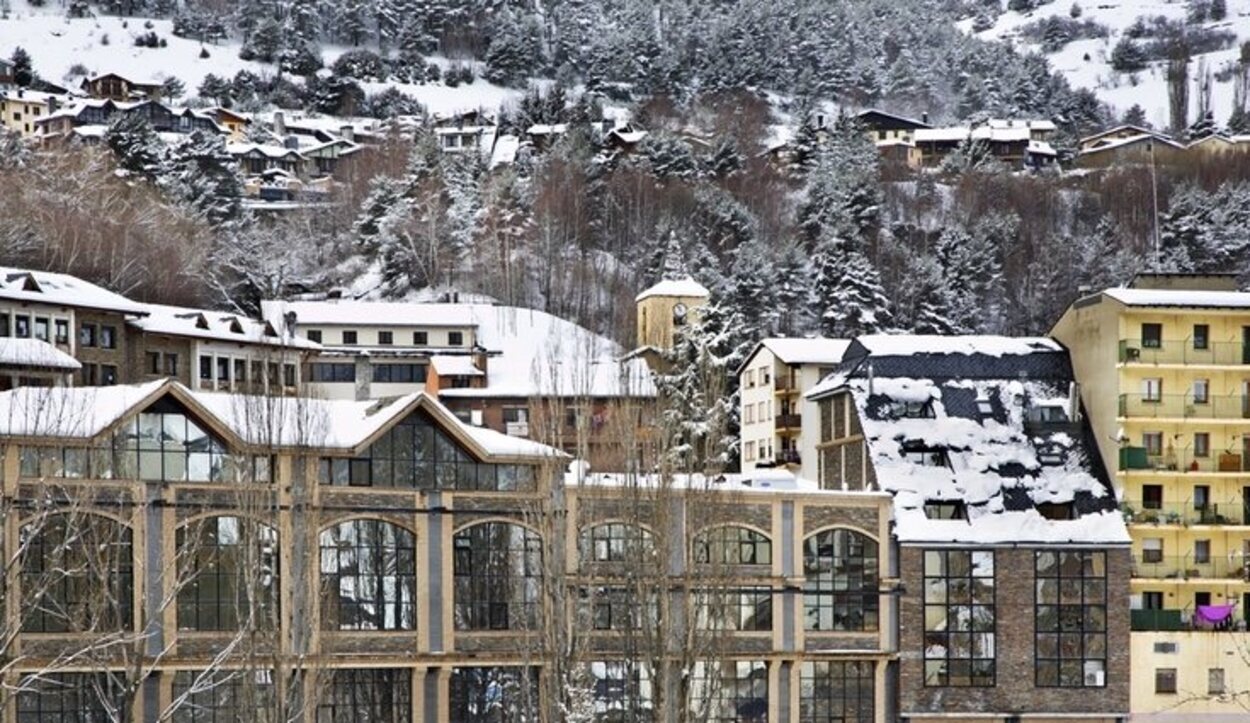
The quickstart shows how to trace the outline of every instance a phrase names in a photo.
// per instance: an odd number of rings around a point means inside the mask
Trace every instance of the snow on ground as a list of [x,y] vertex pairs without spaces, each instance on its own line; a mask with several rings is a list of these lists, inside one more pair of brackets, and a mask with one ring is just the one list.
[[[9,57],[15,47],[21,46],[31,53],[36,72],[52,83],[77,85],[82,76],[71,76],[69,70],[79,63],[92,74],[114,72],[140,79],[163,80],[171,75],[182,80],[191,96],[207,74],[230,78],[245,69],[262,76],[272,76],[278,71],[275,65],[239,59],[240,42],[237,37],[205,46],[200,41],[173,36],[171,20],[101,15],[93,18],[68,19],[60,3],[49,3],[42,7],[31,7],[26,0],[11,0],[12,9],[7,18],[0,18],[0,57]],[[515,102],[522,96],[522,91],[500,87],[479,78],[475,82],[452,88],[440,84],[362,83],[366,93],[377,93],[391,85],[417,100],[432,113],[444,115],[481,108],[494,112],[501,104]],[[167,41],[167,48],[135,47],[134,38],[150,31]],[[349,48],[322,44],[322,57],[327,66]],[[474,65],[480,75],[481,65],[432,56],[427,60],[445,68],[453,62]],[[200,58],[201,48],[207,48],[210,58]]]
[[[1183,21],[1187,11],[1187,3],[1177,0],[1076,0],[1083,10],[1079,20],[1092,20],[1108,27],[1110,32],[1108,38],[1076,40],[1057,52],[1047,55],[1053,68],[1064,75],[1074,86],[1092,89],[1119,114],[1138,103],[1146,112],[1148,120],[1157,127],[1168,126],[1168,96],[1162,61],[1151,63],[1150,67],[1133,77],[1113,71],[1110,66],[1111,51],[1126,29],[1139,17],[1149,18],[1159,16]],[[1227,17],[1222,21],[1205,23],[1207,28],[1231,31],[1239,40],[1224,50],[1194,56],[1191,66],[1191,83],[1196,83],[1190,92],[1190,122],[1194,119],[1198,102],[1196,80],[1199,59],[1203,59],[1214,75],[1224,64],[1237,61],[1240,41],[1250,39],[1250,0],[1227,0]],[[1067,17],[1072,5],[1072,0],[1057,0],[1026,13],[1008,11],[1000,16],[993,27],[978,34],[981,38],[1011,40],[1033,51],[1040,48],[1020,39],[1020,29],[1030,23],[1055,15]],[[1233,88],[1231,79],[1213,84],[1212,107],[1217,123],[1226,122],[1232,106]],[[961,29],[970,32],[971,19],[960,22]]]

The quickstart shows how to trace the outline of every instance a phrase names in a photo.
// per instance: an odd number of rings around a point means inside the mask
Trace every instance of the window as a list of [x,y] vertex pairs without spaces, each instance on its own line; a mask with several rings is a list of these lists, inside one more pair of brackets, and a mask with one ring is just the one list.
[[748,389],[756,387],[756,370],[751,369],[744,372],[745,384]]
[[[21,528],[22,550],[21,586],[31,596],[21,602],[24,606],[22,628],[26,632],[47,633],[79,633],[88,631],[129,630],[132,623],[133,589],[133,558],[130,528],[111,518],[93,514],[77,514],[71,519],[65,515],[53,515]],[[109,587],[107,594],[102,593],[101,585]]]
[[1203,432],[1194,433],[1193,455],[1198,458],[1205,458],[1210,456],[1210,437],[1209,433]]
[[219,382],[227,382],[230,380],[231,360],[226,357],[216,357],[216,377]]
[[1043,518],[1049,520],[1069,520],[1075,518],[1075,510],[1074,503],[1070,502],[1064,503],[1038,503],[1035,508]]
[[529,529],[513,523],[489,522],[473,525],[455,534],[453,542],[454,617],[456,630],[531,630],[537,628],[541,593],[540,587],[542,572],[542,543],[538,535]]
[[879,593],[878,588],[878,547],[875,541],[853,530],[831,529],[808,537],[804,544],[804,603],[805,629],[815,631],[875,631],[878,627]]
[[345,345],[355,345],[358,341],[358,333],[354,330],[345,330],[341,332],[341,343]]
[[415,541],[412,533],[391,523],[372,519],[359,519],[345,522],[325,530],[320,534],[322,628],[328,630],[415,630],[416,561]]
[[1199,564],[1205,564],[1210,562],[1210,556],[1211,544],[1209,539],[1194,540],[1194,547],[1193,562]]
[[393,345],[393,331],[378,331],[378,345]]
[[751,403],[744,406],[743,423],[748,424],[753,424],[755,421],[755,407]]
[[799,723],[840,723],[875,720],[875,664],[870,661],[811,661],[800,664]]
[[15,329],[15,336],[18,338],[30,338],[31,334],[30,317],[27,316],[18,315],[14,317]]
[[1142,593],[1142,608],[1148,610],[1159,610],[1163,609],[1163,593],[1159,591],[1147,591]]
[[651,718],[652,704],[652,685],[645,666],[635,661],[626,660],[622,661],[594,661],[589,664],[590,674],[594,681],[594,711],[597,716],[596,720],[643,720]]
[[93,723],[110,720],[114,712],[124,709],[125,694],[121,677],[113,674],[67,673],[53,673],[26,677],[21,682],[20,691],[17,695],[17,723]]
[[755,441],[748,441],[744,443],[744,453],[746,461],[754,461],[756,457]]
[[322,330],[308,330],[306,334],[306,338],[310,341],[316,343],[322,343]]
[[225,481],[228,457],[224,443],[187,415],[180,405],[168,400],[160,400],[142,413],[124,423],[115,434],[113,444],[115,458],[114,478],[177,482]]
[[81,373],[84,386],[94,386],[98,384],[99,375],[98,365],[90,363],[83,363]]
[[1163,559],[1163,540],[1160,538],[1146,538],[1142,540],[1142,560],[1146,563],[1161,563]]
[[582,558],[583,562],[604,563],[631,562],[651,558],[654,554],[653,540],[650,532],[636,525],[627,523],[607,523],[592,526],[584,531],[582,537]]
[[178,591],[177,610],[179,628],[185,630],[216,631],[234,631],[248,629],[249,621],[260,629],[272,629],[277,621],[278,579],[278,540],[276,531],[269,526],[233,516],[216,516],[198,520],[178,529],[176,543],[181,559],[194,574]]
[[1146,378],[1142,380],[1142,396],[1144,402],[1160,402],[1162,398],[1162,390],[1163,380],[1160,378]]
[[654,620],[658,609],[653,595],[645,604],[640,604],[634,587],[597,587],[582,590],[584,609],[594,630],[637,630],[642,628],[642,616],[647,613]]
[[213,380],[213,356],[201,355],[199,358],[199,378],[202,380]]
[[1151,485],[1143,485],[1142,492],[1142,505],[1144,509],[1152,509],[1156,510],[1161,509],[1163,497],[1163,489],[1161,485],[1149,484]]
[[1158,323],[1145,323],[1141,325],[1142,347],[1149,349],[1157,349],[1162,348],[1162,325]]
[[746,586],[742,587],[709,588],[696,592],[696,624],[700,629],[707,630],[768,632],[772,630],[772,589],[764,586]]
[[68,344],[69,338],[69,327],[68,320],[64,319],[56,319],[54,323],[55,333],[55,343],[59,345],[64,345]]
[[116,328],[112,326],[100,325],[100,348],[111,349],[116,349]]
[[1205,350],[1209,348],[1209,325],[1205,324],[1195,324],[1193,327],[1193,348],[1196,350]]
[[1225,694],[1225,676],[1223,668],[1210,668],[1208,671],[1208,694],[1219,696]]
[[[274,690],[271,671],[262,669],[247,671],[179,671],[174,674],[173,689],[173,701],[183,701],[172,711],[171,723],[233,723],[250,719],[264,709],[274,704]],[[255,720],[267,720],[262,716],[257,716]]]
[[695,663],[691,683],[691,703],[693,714],[692,719],[708,723],[727,723],[731,722],[765,720],[768,714],[768,665],[762,661],[701,661]]
[[373,365],[373,382],[378,383],[425,383],[427,368],[425,364],[407,363],[378,363]]
[[310,365],[311,381],[321,383],[349,383],[355,381],[355,365],[351,363],[314,363]]
[[456,331],[448,332],[448,346],[462,346],[464,342],[463,339],[463,332]]
[[237,384],[244,384],[247,380],[247,361],[243,359],[233,359],[233,374],[232,379]]
[[771,383],[771,371],[769,367],[764,367],[760,369],[760,381],[761,385],[767,385]]
[[458,444],[445,434],[423,413],[414,413],[398,423],[376,440],[359,458],[322,458],[319,477],[322,484],[425,489],[450,489],[496,491],[531,490],[535,488],[535,467],[527,465],[480,463],[473,459]]
[[118,368],[114,365],[102,364],[100,367],[100,384],[103,386],[110,386],[118,383]]
[[709,565],[771,565],[771,540],[759,532],[745,527],[729,525],[722,525],[702,533],[695,538],[694,547],[695,563]]
[[540,720],[539,705],[540,688],[537,668],[514,666],[501,667],[457,667],[452,669],[449,687],[450,708],[449,720],[459,723],[517,723]]
[[340,668],[323,675],[318,681],[318,694],[315,720],[319,723],[363,723],[367,722],[412,723],[412,673],[410,669],[402,668],[371,669],[365,668]]
[[1040,551],[1035,554],[1036,590],[1035,604],[1036,658],[1036,686],[1041,687],[1102,687],[1106,686],[1107,629],[1106,553],[1099,551]]
[[9,337],[11,333],[10,326],[10,316],[8,313],[0,312],[0,337]]
[[963,502],[959,501],[934,501],[930,500],[925,503],[924,508],[926,519],[949,520],[966,520],[966,510]]
[[1175,694],[1177,691],[1177,672],[1175,668],[1157,668],[1155,671],[1155,694]]
[[46,342],[50,340],[50,320],[45,317],[35,317],[34,322],[34,338]]
[[159,352],[146,352],[145,357],[146,361],[145,366],[148,374],[155,375],[159,375],[161,372],[161,357]]
[[297,383],[297,368],[295,364],[289,363],[284,363],[282,368],[283,374],[283,385],[286,387],[295,387]]
[[996,612],[995,607],[995,576],[994,553],[989,551],[944,550],[926,550],[924,554],[924,634],[925,686],[994,686],[996,676],[995,653]]
[[1210,503],[1210,489],[1209,485],[1195,485],[1193,488],[1193,503],[1194,509],[1199,510],[1207,508]]
[[[79,345],[85,347],[95,347],[97,343],[97,327],[93,324],[82,324],[80,327],[80,334]],[[16,317],[15,320],[20,320],[22,317]]]
[[1162,432],[1146,432],[1142,433],[1143,447],[1145,447],[1148,456],[1161,456],[1163,449],[1163,436]]
[[413,346],[428,346],[428,332],[422,331],[413,331]]
[[1210,387],[1208,379],[1194,379],[1192,387],[1192,396],[1194,404],[1208,404],[1210,400],[1209,395]]

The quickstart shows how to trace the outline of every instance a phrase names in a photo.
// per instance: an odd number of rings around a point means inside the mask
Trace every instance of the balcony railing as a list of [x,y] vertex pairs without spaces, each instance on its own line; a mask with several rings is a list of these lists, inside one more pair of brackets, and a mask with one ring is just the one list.
[[1224,420],[1241,420],[1250,419],[1250,397],[1243,395],[1210,396],[1201,401],[1188,394],[1166,394],[1149,396],[1142,394],[1121,394],[1119,400],[1119,416],[1130,418],[1167,418]]
[[782,464],[792,464],[796,465],[801,464],[801,455],[798,450],[788,449],[783,449],[778,452],[776,456],[776,461]]
[[1250,365],[1250,347],[1241,342],[1208,342],[1204,348],[1194,348],[1193,339],[1171,339],[1163,340],[1154,345],[1144,345],[1141,339],[1121,339],[1119,351],[1119,360],[1123,363],[1217,365]]
[[1224,622],[1217,625],[1195,625],[1193,621],[1193,610],[1157,609],[1133,609],[1131,613],[1131,631],[1153,631],[1168,632],[1173,631],[1220,632],[1232,630],[1242,631],[1246,630],[1246,619],[1237,615],[1243,611],[1238,610]]
[[1120,470],[1135,470],[1174,473],[1241,473],[1250,471],[1250,456],[1228,451],[1210,451],[1205,455],[1197,455],[1191,447],[1168,451],[1160,454],[1151,454],[1145,447],[1122,447],[1120,451]]
[[1209,525],[1250,525],[1250,513],[1241,502],[1235,501],[1198,507],[1191,502],[1183,504],[1162,504],[1151,506],[1140,500],[1124,500],[1120,506],[1127,522],[1138,524]]
[[779,393],[786,392],[798,391],[799,387],[797,378],[789,375],[780,375],[775,378],[774,385],[775,391]]
[[784,413],[776,415],[775,422],[776,427],[780,429],[801,429],[801,415],[794,413]]
[[1174,580],[1205,579],[1233,579],[1250,581],[1250,561],[1242,558],[1212,557],[1205,560],[1198,560],[1192,554],[1183,556],[1164,556],[1157,558],[1147,558],[1143,556],[1135,556],[1132,565],[1132,577],[1137,578],[1170,579]]

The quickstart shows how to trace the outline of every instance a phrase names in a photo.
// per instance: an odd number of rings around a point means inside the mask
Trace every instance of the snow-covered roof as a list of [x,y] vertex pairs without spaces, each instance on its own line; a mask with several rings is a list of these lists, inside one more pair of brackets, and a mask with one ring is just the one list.
[[266,322],[227,312],[151,304],[143,304],[148,315],[128,322],[134,327],[149,333],[188,337],[217,341],[254,344],[308,350],[319,350],[321,345],[304,338],[279,333],[275,327]]
[[0,393],[0,437],[47,437],[71,439],[90,439],[100,434],[125,416],[141,402],[155,394],[165,383],[162,379],[144,384],[101,387],[21,387]]
[[1112,288],[1105,290],[1104,294],[1128,306],[1147,307],[1213,308],[1234,308],[1241,309],[1250,308],[1250,292],[1171,289]]
[[1048,156],[1057,156],[1057,152],[1048,142],[1044,141],[1030,140],[1028,144],[1028,152],[1032,154]]
[[[1073,396],[1074,380],[1066,352],[1052,343],[1022,354],[1015,351],[1014,339],[987,346],[1008,350],[998,357],[981,354],[970,357],[952,344],[951,351],[933,353],[933,343],[918,343],[916,353],[896,356],[890,364],[876,353],[848,360],[836,375],[838,390],[849,392],[856,408],[879,489],[893,494],[896,531],[900,542],[932,544],[1128,544],[1129,538],[1090,428],[1080,415],[1079,397]],[[925,505],[957,505],[956,519],[930,518]],[[1069,520],[1045,517],[1038,505],[1058,505],[1071,511]],[[971,348],[987,348],[985,336],[970,344]]]
[[329,301],[262,301],[262,316],[276,327],[283,322],[284,314],[292,312],[296,315],[296,324],[307,326],[337,326],[342,325],[412,327],[472,327],[476,323],[472,304],[381,303],[368,301],[337,300]]
[[502,165],[510,165],[514,163],[522,140],[516,136],[508,134],[500,136],[497,138],[491,151],[490,168],[495,168]]
[[568,128],[568,123],[558,123],[554,124],[532,124],[525,132],[530,135],[557,135],[566,133]]
[[868,116],[876,115],[896,120],[920,128],[930,128],[929,124],[925,121],[874,108],[867,108],[856,114],[856,118],[862,119]]
[[81,364],[72,356],[58,349],[48,342],[39,339],[8,337],[0,337],[0,366],[21,367],[75,371],[81,369]]
[[473,357],[468,355],[432,355],[429,361],[439,376],[484,376],[485,372],[475,366]]
[[137,303],[97,285],[67,274],[6,267],[0,267],[0,299],[111,311],[128,314],[146,314],[144,305]]
[[626,130],[614,129],[607,135],[616,137],[622,142],[630,145],[639,143],[646,137],[648,132],[644,130]]
[[708,289],[688,275],[679,279],[665,279],[640,293],[636,297],[636,302],[654,296],[682,297],[697,298],[706,298],[710,296]]
[[240,156],[255,152],[271,158],[282,158],[293,155],[297,158],[303,158],[302,153],[298,150],[279,145],[238,142],[226,143],[226,152],[234,156]]
[[915,131],[914,138],[917,143],[924,142],[959,142],[969,137],[971,130],[966,127],[945,127],[943,128],[934,128],[918,129]]
[[1152,133],[1147,133],[1125,137],[1108,139],[1096,146],[1085,148],[1080,151],[1080,155],[1088,155],[1146,142],[1156,142],[1175,149],[1184,149],[1185,146],[1164,136]]
[[1010,337],[990,335],[938,335],[880,334],[857,337],[853,340],[874,356],[889,356],[923,354],[954,354],[971,355],[976,354],[997,357],[1008,355],[1026,355],[1041,351],[1062,352],[1062,347],[1052,339],[1041,337]]
[[1025,128],[1036,131],[1053,131],[1057,129],[1056,125],[1053,121],[1047,120],[998,119],[989,119],[984,124],[996,129],[1009,128]]
[[759,346],[768,348],[781,362],[789,364],[836,364],[841,362],[850,341],[845,339],[817,338],[768,338],[759,342]]
[[737,495],[764,494],[775,494],[781,492],[836,496],[849,494],[857,496],[884,496],[880,491],[849,492],[841,490],[825,490],[815,481],[801,478],[784,469],[759,469],[741,473],[726,473],[710,478],[703,474],[675,474],[668,478],[652,473],[642,475],[620,472],[593,472],[582,463],[574,462],[565,475],[565,483],[570,486],[615,488],[620,487],[656,488],[662,485],[674,489],[695,489],[729,493]]
[[24,103],[39,103],[46,104],[49,100],[64,101],[67,97],[61,94],[36,91],[32,91],[27,89],[17,89],[3,92],[0,96],[9,101]]

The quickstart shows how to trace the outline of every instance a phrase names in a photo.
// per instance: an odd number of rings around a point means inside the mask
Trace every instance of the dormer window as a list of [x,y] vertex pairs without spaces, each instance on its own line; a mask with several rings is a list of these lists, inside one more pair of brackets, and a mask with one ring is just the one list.
[[993,415],[993,405],[990,399],[986,396],[982,396],[978,395],[976,402],[978,411],[982,418],[987,418]]
[[920,442],[905,442],[902,446],[902,453],[904,459],[918,465],[938,467],[949,467],[948,452],[944,449],[931,447]]
[[927,401],[890,401],[888,409],[891,418],[897,419],[935,418],[931,403]]
[[927,519],[942,520],[967,520],[965,504],[961,501],[946,501],[928,500],[924,506],[924,511]]
[[229,326],[230,332],[236,334],[243,334],[244,330],[240,322],[237,317],[231,317],[231,322]]
[[1036,509],[1041,516],[1048,520],[1070,520],[1075,518],[1075,506],[1071,501],[1066,503],[1040,503],[1036,505]]

